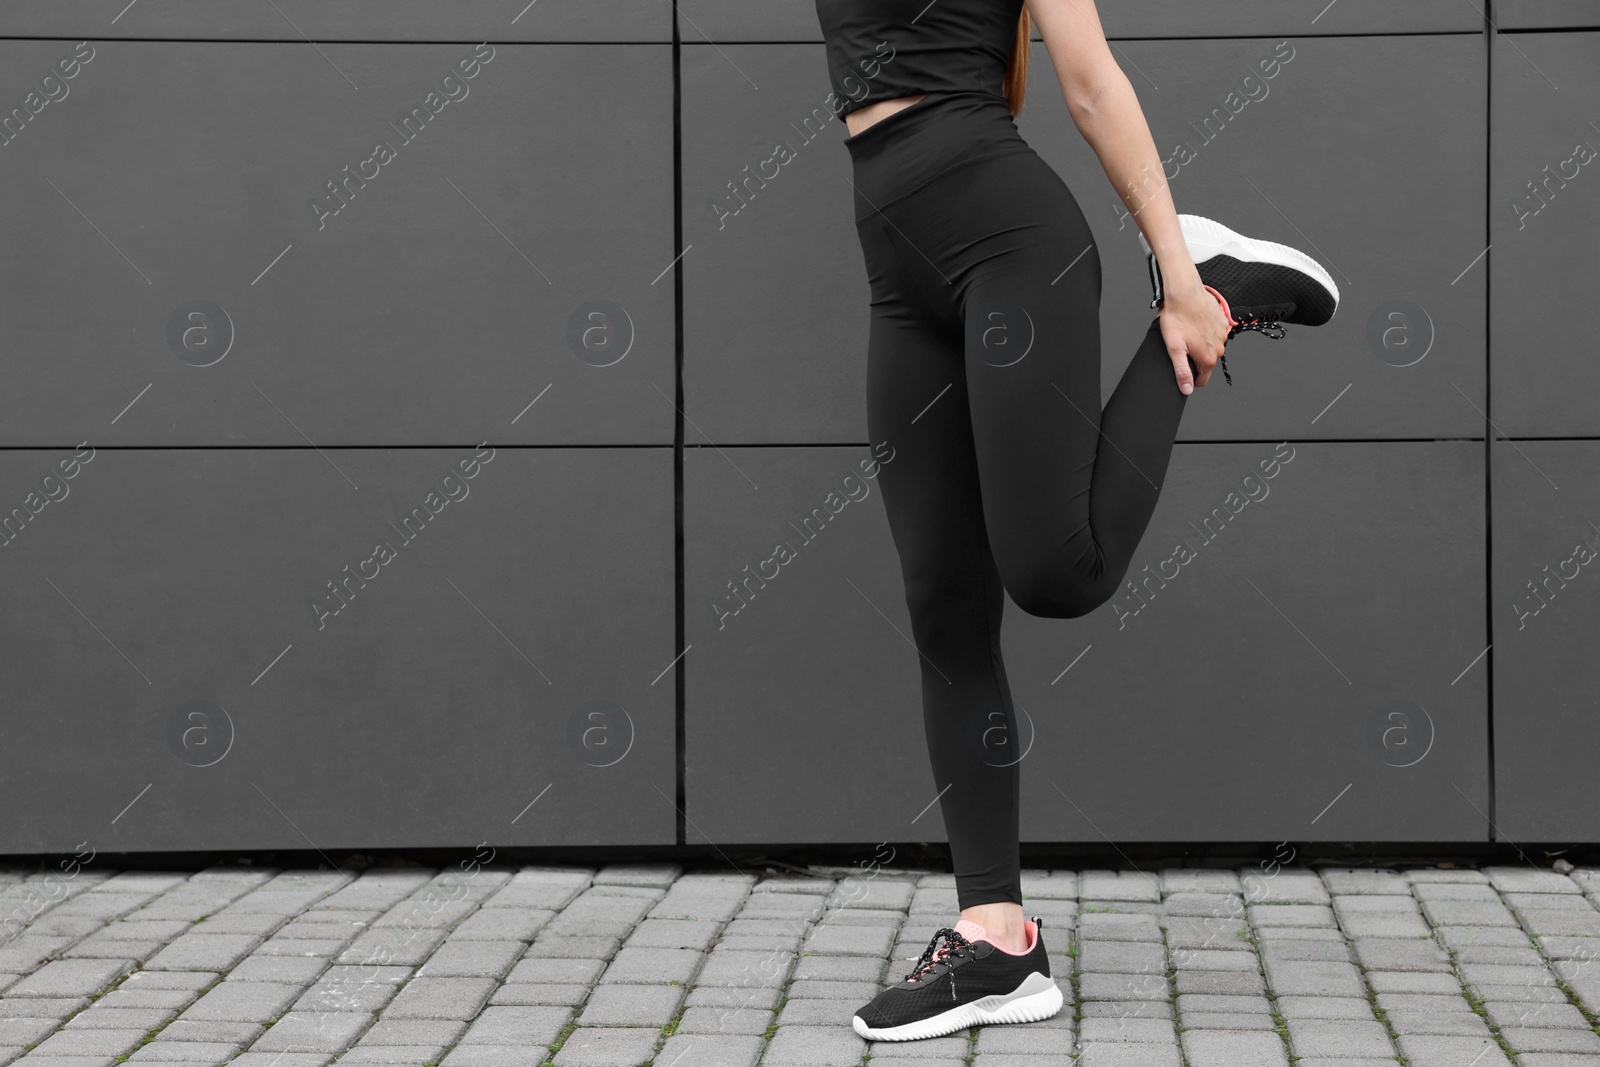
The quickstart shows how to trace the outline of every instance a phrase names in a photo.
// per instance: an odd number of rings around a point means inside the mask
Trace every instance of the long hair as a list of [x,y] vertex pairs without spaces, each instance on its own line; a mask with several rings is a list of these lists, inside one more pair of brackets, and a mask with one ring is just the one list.
[[1004,84],[1004,93],[1014,117],[1020,112],[1025,98],[1027,85],[1028,65],[1031,48],[1032,29],[1029,11],[1024,5],[1019,21],[1013,45],[1013,50]]

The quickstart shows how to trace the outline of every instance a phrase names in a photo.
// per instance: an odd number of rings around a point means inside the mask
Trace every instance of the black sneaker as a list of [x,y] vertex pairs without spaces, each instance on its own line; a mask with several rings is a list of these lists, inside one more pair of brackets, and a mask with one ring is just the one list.
[[986,940],[983,927],[965,920],[936,932],[911,973],[860,1009],[852,1020],[856,1034],[874,1041],[895,1041],[939,1037],[974,1025],[1039,1021],[1056,1015],[1065,1001],[1051,973],[1042,937],[1042,921],[1037,915],[1026,923],[1032,944],[1028,953],[1013,956]]
[[[1244,237],[1220,223],[1199,216],[1179,214],[1180,227],[1203,284],[1216,295],[1230,323],[1229,339],[1244,331],[1256,331],[1277,340],[1285,335],[1284,323],[1319,326],[1332,319],[1339,301],[1338,289],[1326,270],[1310,256],[1287,245]],[[1152,308],[1159,307],[1162,296],[1161,270],[1142,231],[1139,239],[1147,257],[1153,291]],[[1224,358],[1222,365],[1226,380],[1232,385]]]

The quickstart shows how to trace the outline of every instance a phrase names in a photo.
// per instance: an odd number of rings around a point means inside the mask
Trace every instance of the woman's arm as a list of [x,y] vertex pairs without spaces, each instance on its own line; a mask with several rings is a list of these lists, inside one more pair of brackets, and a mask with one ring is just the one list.
[[1163,294],[1162,327],[1181,390],[1186,391],[1190,373],[1185,354],[1195,360],[1198,384],[1204,386],[1223,349],[1228,326],[1214,297],[1205,290],[1182,236],[1160,158],[1134,89],[1115,60],[1103,32],[1093,0],[1025,0],[1052,59],[1072,121],[1095,152],[1105,172],[1153,250],[1161,272]]

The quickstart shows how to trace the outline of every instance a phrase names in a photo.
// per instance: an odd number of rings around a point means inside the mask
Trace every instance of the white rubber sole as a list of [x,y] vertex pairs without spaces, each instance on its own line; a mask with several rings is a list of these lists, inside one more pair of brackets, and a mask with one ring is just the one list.
[[[1180,228],[1193,260],[1197,265],[1217,255],[1228,255],[1240,260],[1271,263],[1303,272],[1324,286],[1334,296],[1335,314],[1339,301],[1339,290],[1326,269],[1310,256],[1291,246],[1246,237],[1216,221],[1195,215],[1179,214]],[[1147,255],[1151,251],[1147,239],[1140,233],[1140,244]]]
[[941,1036],[976,1025],[1035,1022],[1052,1017],[1061,1010],[1065,999],[1054,980],[1033,971],[1013,993],[986,997],[956,1007],[935,1016],[894,1027],[876,1029],[868,1026],[859,1015],[853,1017],[852,1026],[857,1035],[870,1040],[883,1041],[914,1040]]

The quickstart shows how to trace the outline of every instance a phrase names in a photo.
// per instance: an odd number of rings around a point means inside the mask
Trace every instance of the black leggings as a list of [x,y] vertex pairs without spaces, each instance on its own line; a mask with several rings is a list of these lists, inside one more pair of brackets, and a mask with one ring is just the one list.
[[1109,599],[1118,588],[1155,507],[1185,403],[1155,317],[1107,405],[1101,411],[1099,313],[1101,266],[1089,225],[1063,179],[1020,137],[1003,96],[975,91],[934,93],[845,140],[852,159],[857,224],[871,290],[867,410],[870,437],[895,449],[879,475],[919,657],[926,739],[951,849],[960,908],[1001,901],[1020,901],[1018,729],[999,642],[1005,592],[1028,614],[1057,618],[1081,617]]

